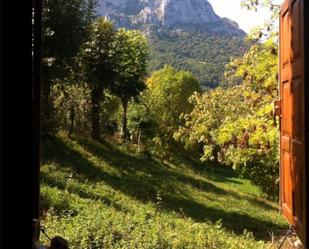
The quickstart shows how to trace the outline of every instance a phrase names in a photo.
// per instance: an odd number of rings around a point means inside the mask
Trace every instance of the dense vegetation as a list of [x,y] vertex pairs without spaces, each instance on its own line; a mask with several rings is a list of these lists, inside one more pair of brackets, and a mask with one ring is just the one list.
[[163,248],[195,248],[238,248],[271,248],[269,232],[272,231],[276,234],[287,226],[278,212],[275,204],[258,197],[258,189],[252,186],[248,180],[240,179],[229,168],[221,168],[214,164],[205,164],[180,156],[172,162],[163,161],[154,156],[150,158],[134,153],[127,152],[130,148],[126,146],[116,146],[107,142],[96,142],[91,139],[74,135],[69,139],[63,135],[57,137],[42,148],[42,155],[44,159],[42,163],[41,207],[43,211],[43,223],[49,236],[60,235],[68,239],[72,249],[89,248],[137,248],[144,249]]
[[142,96],[141,101],[147,108],[152,118],[154,126],[153,128],[155,136],[154,141],[165,153],[168,158],[171,151],[175,146],[175,140],[173,139],[173,135],[178,126],[182,124],[182,123],[179,117],[182,113],[187,113],[191,111],[193,107],[187,100],[194,92],[202,92],[199,83],[190,72],[182,71],[178,71],[170,66],[165,66],[164,68],[153,73],[147,80],[147,89]]
[[[279,178],[278,136],[279,132],[273,120],[273,111],[272,103],[277,95],[277,45],[270,39],[262,44],[252,46],[243,58],[233,60],[227,67],[226,77],[228,81],[232,86],[226,89],[217,88],[201,95],[196,94],[191,97],[190,101],[195,107],[191,113],[183,116],[185,123],[175,134],[175,138],[185,143],[186,147],[191,147],[196,148],[197,146],[202,148],[202,160],[213,160],[219,163],[229,165],[251,179],[253,183],[261,188],[266,195],[274,197],[278,196]],[[237,84],[240,80],[242,84]]]
[[57,131],[57,125],[54,118],[54,109],[52,97],[52,88],[55,81],[64,80],[67,82],[71,82],[73,77],[78,69],[78,63],[76,63],[76,56],[80,48],[81,44],[85,42],[89,35],[89,26],[94,18],[94,12],[95,0],[69,0],[51,1],[45,0],[41,3],[44,6],[42,16],[42,58],[43,56],[42,65],[42,110],[41,114],[42,137],[44,138],[48,137]]
[[161,68],[166,64],[169,64],[179,70],[186,70],[192,72],[198,79],[203,89],[215,88],[219,85],[224,85],[226,81],[224,77],[225,65],[230,61],[231,57],[238,57],[243,55],[251,45],[245,42],[243,37],[237,36],[232,37],[222,34],[217,34],[209,32],[197,32],[185,30],[170,30],[166,29],[157,31],[155,27],[149,35],[150,53],[149,71],[152,72]]
[[[248,38],[251,45],[246,52],[238,45],[241,40],[220,38],[198,47],[206,37],[202,34],[176,33],[160,38],[167,43],[156,48],[169,51],[164,59],[167,64],[171,58],[182,58],[182,52],[191,58],[198,58],[206,64],[198,69],[180,70],[180,65],[166,65],[147,76],[149,53],[146,37],[139,31],[116,29],[113,23],[103,18],[94,19],[95,0],[66,1],[65,9],[61,9],[54,1],[48,1],[44,11],[44,33],[42,113],[42,183],[41,202],[42,218],[51,234],[61,234],[70,240],[71,248],[258,248],[266,248],[267,231],[284,228],[284,223],[270,200],[278,197],[278,130],[274,122],[271,103],[277,95],[277,34],[269,33],[265,42],[259,42],[260,32],[252,33]],[[59,25],[59,18],[69,19],[66,28],[70,35],[70,45],[63,43],[63,47],[55,46],[65,38]],[[201,76],[220,83],[220,87],[203,92],[199,80]],[[234,51],[236,58],[225,57],[226,48]],[[156,57],[150,52],[150,57],[154,61]],[[188,40],[192,47],[187,46]]]

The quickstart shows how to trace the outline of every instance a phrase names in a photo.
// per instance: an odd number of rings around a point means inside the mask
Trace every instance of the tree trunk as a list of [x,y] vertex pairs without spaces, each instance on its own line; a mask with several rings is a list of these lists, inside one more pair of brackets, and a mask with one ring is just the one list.
[[92,107],[92,112],[91,119],[92,127],[91,134],[92,138],[96,140],[99,138],[100,132],[100,103],[101,95],[103,91],[100,86],[94,86],[91,93]]
[[128,134],[127,129],[127,112],[128,102],[126,98],[122,99],[123,110],[122,127],[122,135],[123,143],[126,142]]
[[70,138],[73,132],[75,117],[75,112],[74,107],[72,104],[70,111],[70,126],[68,135]]
[[142,130],[140,129],[138,129],[138,151],[141,152],[142,152],[142,143],[141,139],[142,135]]

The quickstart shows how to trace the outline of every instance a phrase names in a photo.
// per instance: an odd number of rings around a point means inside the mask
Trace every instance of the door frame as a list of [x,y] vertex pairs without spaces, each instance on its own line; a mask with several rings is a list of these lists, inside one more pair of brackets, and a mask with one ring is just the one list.
[[[33,195],[32,218],[38,218],[39,194],[39,184],[40,180],[39,175],[39,140],[40,134],[39,129],[33,129],[32,132],[33,159],[32,164],[32,190]],[[304,92],[305,100],[305,147],[308,147],[309,141],[309,134],[308,130],[309,124],[309,40],[308,36],[309,32],[309,25],[304,25],[304,40],[304,56],[305,72],[304,79],[305,94]],[[39,61],[41,60],[41,46],[40,48],[41,41],[39,37],[39,41],[36,47],[39,51],[35,60],[36,68],[34,75],[36,74],[33,87],[34,91],[36,88],[36,98],[33,103],[32,116],[32,127],[37,126],[35,127],[40,127],[40,92],[41,70]],[[305,152],[305,166],[306,174],[305,178],[306,190],[307,190],[305,204],[306,202],[306,209],[305,213],[306,217],[306,229],[305,248],[309,249],[309,217],[308,213],[309,207],[309,197],[308,199],[309,191],[309,160]],[[309,23],[309,0],[304,0],[304,24]],[[32,6],[36,6],[41,11],[42,5],[41,7],[42,1],[40,0],[32,0]],[[36,27],[38,28],[36,31],[39,35],[41,31],[41,12],[37,17],[40,24]]]
[[305,170],[306,174],[305,178],[306,192],[306,201],[305,199],[306,207],[305,211],[306,219],[306,232],[305,245],[304,245],[306,249],[309,249],[309,217],[308,213],[309,207],[309,197],[308,199],[309,191],[309,159],[306,153],[306,147],[308,151],[309,139],[309,133],[308,129],[309,125],[309,40],[308,36],[309,30],[309,4],[308,0],[305,0],[304,3],[304,41],[304,77],[304,82],[305,94],[304,92],[305,100],[305,109],[304,113],[305,117]]

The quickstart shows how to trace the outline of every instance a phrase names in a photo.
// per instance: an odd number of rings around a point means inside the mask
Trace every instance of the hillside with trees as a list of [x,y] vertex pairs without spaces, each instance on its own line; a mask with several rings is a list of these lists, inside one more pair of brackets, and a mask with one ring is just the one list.
[[[43,61],[41,131],[41,181],[40,204],[41,220],[50,236],[60,235],[68,240],[71,248],[169,248],[173,249],[188,248],[270,248],[281,242],[268,235],[287,229],[287,224],[278,211],[278,127],[273,116],[272,101],[277,97],[278,61],[278,34],[274,27],[260,28],[248,36],[250,46],[245,50],[240,49],[241,40],[235,38],[216,36],[205,37],[205,33],[176,32],[172,33],[160,33],[161,37],[151,45],[142,31],[116,27],[108,18],[95,18],[95,1],[89,0],[64,1],[61,9],[55,1],[46,1],[43,13]],[[185,58],[196,58],[206,66],[197,67],[194,59],[191,68],[181,69],[186,64],[174,65],[168,60],[173,56],[181,61]],[[164,64],[152,65],[151,55],[154,44],[165,53]],[[214,80],[218,80],[220,86],[205,92],[201,86],[215,87]],[[226,50],[236,53],[231,59],[225,54]],[[212,71],[211,63],[223,65]],[[211,85],[204,84],[200,77],[206,77]],[[67,25],[61,28],[62,20],[67,20]],[[264,40],[260,40],[261,32],[265,32]],[[249,3],[249,7],[258,7],[253,3]],[[152,72],[147,71],[147,67],[153,67]]]
[[97,2],[96,12],[98,16],[103,16],[114,22],[115,26],[119,28],[134,29],[142,31],[148,39],[150,52],[148,70],[148,74],[160,69],[167,63],[178,70],[186,70],[191,72],[196,76],[200,83],[203,90],[217,87],[219,84],[224,85],[226,81],[224,77],[225,64],[229,62],[231,58],[235,58],[243,55],[249,48],[251,43],[245,42],[246,33],[240,29],[237,23],[227,18],[221,18],[214,11],[210,3],[206,0],[168,0],[145,1],[139,0],[124,0],[120,1],[106,0]]
[[191,72],[196,76],[200,83],[203,90],[216,87],[220,85],[223,86],[226,84],[226,80],[224,76],[225,66],[231,59],[241,56],[249,49],[251,43],[245,43],[243,36],[229,36],[222,34],[209,31],[199,32],[183,29],[170,30],[168,29],[159,29],[153,28],[149,35],[150,53],[149,72],[152,72],[161,68],[166,64],[172,65],[174,67],[179,70],[186,70]]

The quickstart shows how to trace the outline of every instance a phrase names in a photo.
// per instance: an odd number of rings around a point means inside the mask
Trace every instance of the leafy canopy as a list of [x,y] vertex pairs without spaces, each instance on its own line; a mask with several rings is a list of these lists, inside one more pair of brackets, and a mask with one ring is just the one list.
[[199,83],[190,72],[183,71],[179,71],[168,65],[164,67],[164,68],[153,73],[147,81],[147,90],[142,94],[150,111],[155,119],[157,136],[161,143],[167,145],[172,143],[173,139],[173,133],[181,123],[179,116],[183,113],[189,113],[193,107],[193,105],[186,101],[194,92],[202,92]]
[[202,147],[201,160],[215,160],[221,164],[230,165],[235,169],[240,171],[244,175],[250,177],[251,181],[262,189],[268,196],[276,196],[278,189],[277,181],[278,177],[278,131],[273,122],[272,109],[272,101],[277,97],[277,45],[270,38],[266,43],[254,45],[243,57],[231,61],[227,67],[226,74],[227,80],[231,87],[226,89],[218,88],[209,91],[203,94],[194,94],[190,99],[190,103],[194,104],[194,108],[191,113],[183,116],[184,124],[175,134],[176,139],[183,142],[187,149],[191,148],[198,145]]
[[143,34],[139,31],[135,30],[131,30],[119,29],[116,35],[116,49],[117,47],[116,63],[117,79],[116,84],[113,90],[121,99],[125,99],[127,100],[131,97],[136,97],[145,87],[144,81],[146,76],[146,72],[148,56],[148,44],[146,39]]

